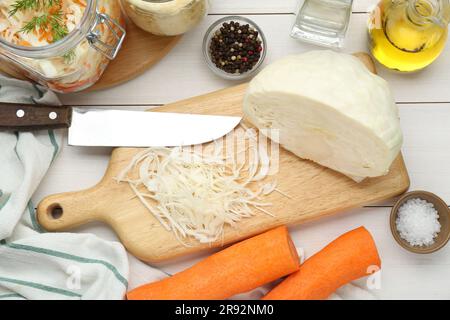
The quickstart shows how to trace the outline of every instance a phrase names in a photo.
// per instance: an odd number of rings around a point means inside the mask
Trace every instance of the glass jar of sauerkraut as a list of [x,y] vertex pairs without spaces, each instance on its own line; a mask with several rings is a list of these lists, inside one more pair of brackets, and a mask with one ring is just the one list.
[[0,0],[0,64],[7,64],[8,69],[13,70],[57,92],[64,93],[80,91],[94,85],[99,79],[110,61],[115,58],[125,38],[125,22],[122,15],[119,0]]
[[187,32],[199,24],[202,19],[206,16],[209,5],[209,0],[121,0],[125,11],[133,22],[142,29],[155,35],[168,36],[173,36],[182,34]]

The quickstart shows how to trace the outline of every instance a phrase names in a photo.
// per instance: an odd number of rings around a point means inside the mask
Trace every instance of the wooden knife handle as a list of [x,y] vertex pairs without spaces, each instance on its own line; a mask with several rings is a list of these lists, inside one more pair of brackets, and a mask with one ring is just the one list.
[[0,103],[0,131],[10,130],[27,131],[46,129],[68,128],[71,125],[72,111],[71,107],[63,106],[56,106],[56,107],[41,105],[18,104]]

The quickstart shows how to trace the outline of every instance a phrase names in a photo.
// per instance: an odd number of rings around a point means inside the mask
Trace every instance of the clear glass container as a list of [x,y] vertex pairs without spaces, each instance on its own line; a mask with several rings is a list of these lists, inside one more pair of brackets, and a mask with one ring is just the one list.
[[444,50],[448,34],[448,26],[450,19],[450,0],[381,0],[371,13],[369,23],[369,30],[370,48],[373,55],[380,63],[391,69],[403,72],[411,72],[423,69],[434,61]]
[[166,36],[173,36],[183,34],[189,31],[199,24],[206,15],[209,5],[209,0],[121,0],[125,11],[130,19],[140,28],[152,34]]
[[305,0],[297,15],[296,20],[291,32],[291,37],[307,42],[324,46],[339,48],[343,47],[345,37],[348,27],[352,9],[353,0]]
[[[250,77],[256,74],[262,65],[265,59],[267,52],[267,42],[264,34],[261,29],[256,23],[249,19],[241,16],[228,16],[218,20],[211,25],[206,32],[203,40],[203,44],[202,49],[205,61],[210,69],[218,76],[224,79],[231,80],[242,80]],[[258,37],[261,42],[261,46],[262,48],[259,60],[253,67],[252,69],[244,73],[236,73],[234,74],[225,72],[225,71],[219,68],[213,63],[210,50],[211,40],[214,35],[221,27],[223,23],[232,21],[237,22],[243,25],[247,24],[258,32]]]
[[12,43],[0,36],[0,63],[7,64],[8,68],[51,89],[56,92],[65,93],[80,91],[89,87],[97,82],[111,60],[115,58],[124,40],[126,34],[125,27],[125,22],[123,18],[119,1],[113,0],[85,0],[86,6],[80,23],[66,36],[60,40],[44,46],[23,46]]

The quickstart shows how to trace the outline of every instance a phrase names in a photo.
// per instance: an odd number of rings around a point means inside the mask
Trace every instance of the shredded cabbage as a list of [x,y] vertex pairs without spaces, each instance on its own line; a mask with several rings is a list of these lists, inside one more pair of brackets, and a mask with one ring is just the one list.
[[[249,143],[256,138],[253,131],[244,138],[248,142],[238,150],[233,150],[233,155],[229,156],[220,143],[211,144],[212,150],[198,151],[191,147],[164,148],[156,147],[146,149],[138,153],[116,178],[120,182],[127,182],[137,197],[166,230],[174,232],[177,238],[186,245],[186,238],[193,238],[202,243],[209,243],[217,241],[223,235],[225,226],[236,226],[237,222],[255,215],[257,211],[273,216],[266,208],[272,204],[264,202],[262,198],[276,191],[276,181],[263,182],[267,176],[270,159],[265,147],[258,147],[258,143]],[[248,152],[250,157],[241,164],[237,159],[239,154]]]
[[[48,45],[53,42],[50,31],[37,28],[32,32],[21,32],[22,27],[28,22],[48,11],[48,8],[42,8],[39,10],[31,10],[17,11],[14,15],[10,15],[10,13],[12,6],[18,0],[2,0],[0,3],[0,34],[2,38],[11,43],[22,46],[29,46],[36,47]],[[79,24],[84,14],[86,6],[86,0],[61,0],[61,10],[63,14],[62,21],[70,33]]]

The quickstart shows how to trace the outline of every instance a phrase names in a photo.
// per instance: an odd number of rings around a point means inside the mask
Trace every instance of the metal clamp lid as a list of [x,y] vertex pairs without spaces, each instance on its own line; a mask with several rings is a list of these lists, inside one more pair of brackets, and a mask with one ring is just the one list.
[[[96,50],[111,60],[115,59],[121,47],[126,35],[126,30],[116,21],[106,14],[101,13],[97,11],[96,15],[96,19],[90,31],[87,36],[87,39],[90,45]],[[116,40],[111,44],[109,44],[101,40],[101,34],[102,30],[98,27],[104,25],[110,30]]]

